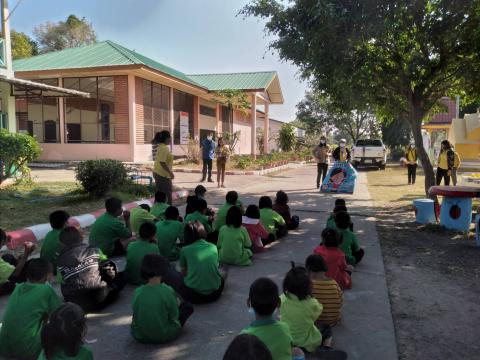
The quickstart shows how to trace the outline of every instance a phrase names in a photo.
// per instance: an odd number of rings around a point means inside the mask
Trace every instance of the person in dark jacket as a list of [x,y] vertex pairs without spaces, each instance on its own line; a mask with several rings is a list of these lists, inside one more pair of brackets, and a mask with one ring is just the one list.
[[202,177],[201,182],[205,181],[207,177],[207,168],[208,170],[208,182],[214,182],[212,179],[212,167],[213,161],[215,154],[215,148],[216,146],[213,140],[213,133],[209,133],[206,139],[201,142],[202,154],[203,166],[202,173]]
[[436,185],[440,185],[443,177],[445,185],[450,185],[450,179],[452,170],[455,164],[455,153],[452,149],[451,143],[447,140],[443,140],[441,143],[441,150],[438,158],[438,162],[436,176]]
[[339,146],[333,151],[332,156],[333,157],[335,161],[345,162],[346,161],[350,161],[351,157],[350,151],[346,146],[346,140],[342,138],[339,142]]
[[76,228],[71,226],[63,229],[60,235],[60,241],[63,246],[58,258],[58,268],[63,280],[61,290],[65,300],[79,305],[87,312],[97,311],[102,309],[114,302],[125,285],[126,281],[123,273],[117,273],[115,264],[107,259],[100,249],[88,245],[82,242],[82,236]]

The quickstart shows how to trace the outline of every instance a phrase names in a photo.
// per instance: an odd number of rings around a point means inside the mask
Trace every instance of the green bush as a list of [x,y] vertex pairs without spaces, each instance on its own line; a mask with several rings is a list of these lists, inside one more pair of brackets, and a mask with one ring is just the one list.
[[104,160],[90,160],[84,161],[78,164],[75,170],[77,180],[85,190],[92,195],[100,197],[104,195],[111,190],[115,190],[120,186],[126,183],[127,179],[127,172],[122,162],[115,160],[108,159]]
[[41,153],[41,149],[36,139],[27,134],[15,133],[11,133],[4,129],[0,129],[0,184],[8,178],[17,177],[20,175],[22,180],[29,178],[30,170],[28,167],[28,163],[38,158]]
[[290,124],[286,123],[284,124],[283,124],[278,134],[277,144],[282,150],[283,151],[287,152],[291,151],[295,148],[297,140],[295,133],[295,127]]
[[389,155],[389,159],[396,161],[398,161],[401,157],[405,156],[405,148],[401,146],[397,146],[390,148]]

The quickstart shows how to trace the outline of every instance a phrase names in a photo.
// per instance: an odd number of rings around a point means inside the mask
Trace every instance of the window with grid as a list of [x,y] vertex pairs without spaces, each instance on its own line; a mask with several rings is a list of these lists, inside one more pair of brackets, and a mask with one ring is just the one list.
[[157,132],[164,130],[169,130],[170,93],[170,88],[144,79],[143,84],[143,91],[144,97],[143,101],[144,113],[144,143],[146,144],[151,142]]

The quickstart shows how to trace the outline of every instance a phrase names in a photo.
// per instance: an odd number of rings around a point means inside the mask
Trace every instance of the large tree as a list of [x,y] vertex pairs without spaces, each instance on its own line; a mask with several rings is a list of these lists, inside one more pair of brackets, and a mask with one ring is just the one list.
[[408,123],[413,134],[425,175],[425,191],[434,183],[434,174],[432,165],[422,144],[421,123],[438,100],[447,93],[459,91],[480,93],[480,0],[324,0],[320,1],[306,0],[290,1],[286,6],[282,1],[268,0],[254,0],[241,11],[245,16],[253,15],[266,19],[266,30],[276,36],[270,46],[279,52],[281,58],[297,65],[303,77],[310,80],[315,88],[327,94],[339,104],[348,103],[351,94],[360,94],[376,109],[394,119],[398,118]]
[[24,58],[30,57],[38,54],[38,48],[36,42],[24,33],[15,31],[12,28],[11,33],[11,37],[12,57],[14,60]]
[[67,48],[71,48],[96,42],[96,34],[91,23],[87,22],[85,18],[80,19],[74,15],[70,15],[65,21],[60,21],[57,23],[53,23],[48,21],[35,27],[34,30],[34,34],[39,45],[41,53],[44,53],[61,50]]

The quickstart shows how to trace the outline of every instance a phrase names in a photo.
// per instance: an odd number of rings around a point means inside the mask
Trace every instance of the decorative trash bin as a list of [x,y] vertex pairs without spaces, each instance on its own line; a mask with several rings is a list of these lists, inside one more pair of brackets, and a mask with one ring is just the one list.
[[472,198],[460,197],[448,197],[444,196],[441,207],[440,218],[440,223],[446,228],[451,230],[462,231],[468,231],[472,220]]
[[412,202],[415,208],[416,218],[416,222],[420,224],[436,223],[436,219],[434,207],[434,201],[430,199],[417,199]]

